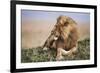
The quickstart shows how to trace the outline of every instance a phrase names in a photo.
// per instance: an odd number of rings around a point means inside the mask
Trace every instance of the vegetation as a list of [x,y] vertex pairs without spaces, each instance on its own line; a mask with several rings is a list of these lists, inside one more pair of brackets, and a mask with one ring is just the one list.
[[[23,49],[21,49],[21,61],[22,63],[35,62],[42,62],[53,61],[57,61],[55,60],[56,56],[56,50],[55,49],[51,49],[47,51],[43,51],[41,47],[36,47],[38,48]],[[64,61],[67,60],[65,61],[70,60],[86,60],[90,59],[90,39],[88,38],[83,40],[82,40],[78,42],[78,49],[76,53],[73,53],[73,55],[64,56]]]

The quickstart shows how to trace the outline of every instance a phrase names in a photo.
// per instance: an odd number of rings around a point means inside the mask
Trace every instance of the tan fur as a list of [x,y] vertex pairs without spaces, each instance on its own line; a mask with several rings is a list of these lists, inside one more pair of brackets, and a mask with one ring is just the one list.
[[[57,20],[57,22],[52,31],[51,30],[51,34],[47,40],[44,46],[48,47],[49,48],[53,48],[57,49],[57,59],[58,61],[61,57],[62,59],[62,54],[60,49],[63,49],[63,52],[65,49],[65,52],[70,51],[72,52],[71,48],[72,49],[76,47],[77,47],[78,35],[77,24],[72,18],[65,16],[59,16]],[[53,39],[56,37],[56,40]]]

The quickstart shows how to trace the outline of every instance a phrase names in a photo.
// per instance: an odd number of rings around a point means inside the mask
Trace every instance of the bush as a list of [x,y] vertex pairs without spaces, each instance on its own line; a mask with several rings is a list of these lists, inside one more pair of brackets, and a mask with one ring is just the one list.
[[[47,51],[43,51],[41,47],[36,47],[38,48],[23,49],[21,49],[21,61],[22,63],[35,62],[42,62],[53,61],[57,61],[55,60],[56,56],[56,50],[55,49],[51,49]],[[67,60],[86,60],[90,59],[90,39],[88,38],[83,40],[78,42],[78,50],[75,54],[74,52],[73,55],[69,56],[63,56],[65,57],[64,60],[64,61]]]

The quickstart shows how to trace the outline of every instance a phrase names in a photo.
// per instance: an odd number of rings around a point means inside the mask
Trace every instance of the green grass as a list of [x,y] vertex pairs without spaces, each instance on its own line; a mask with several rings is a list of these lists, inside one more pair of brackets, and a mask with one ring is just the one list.
[[[26,63],[30,62],[28,63],[33,62],[42,62],[53,61],[57,61],[55,60],[56,56],[56,50],[55,49],[51,49],[47,51],[43,51],[41,47],[36,47],[38,48],[23,49],[21,49],[21,61],[22,63]],[[78,42],[78,49],[76,53],[73,53],[73,55],[65,56],[64,57],[63,61],[64,59],[64,61],[67,60],[65,61],[72,60],[86,60],[90,59],[90,39],[88,38],[86,39],[85,39],[81,41]]]

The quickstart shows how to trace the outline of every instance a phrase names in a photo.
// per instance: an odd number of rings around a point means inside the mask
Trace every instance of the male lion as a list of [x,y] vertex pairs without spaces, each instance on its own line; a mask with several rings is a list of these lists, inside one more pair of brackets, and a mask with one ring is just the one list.
[[63,57],[62,55],[67,55],[71,54],[77,50],[77,46],[78,36],[77,23],[71,18],[67,16],[59,16],[57,20],[57,22],[52,31],[51,30],[51,34],[46,41],[43,47],[43,49],[47,49],[48,47],[48,49],[53,48],[57,49],[57,53],[56,60],[60,60],[64,58]]

